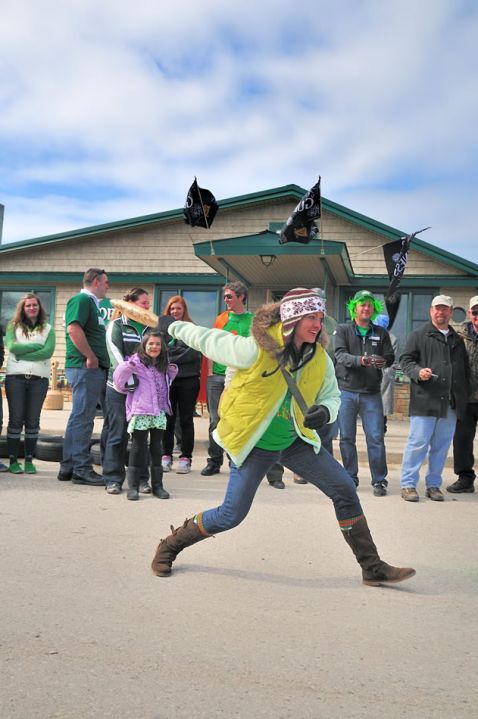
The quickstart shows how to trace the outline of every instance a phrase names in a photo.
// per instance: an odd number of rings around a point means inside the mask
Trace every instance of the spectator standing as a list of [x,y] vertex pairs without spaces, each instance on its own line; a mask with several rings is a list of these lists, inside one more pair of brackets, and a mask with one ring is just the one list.
[[[209,374],[207,380],[207,403],[209,415],[209,443],[207,464],[200,473],[204,476],[209,476],[219,473],[224,459],[224,451],[214,440],[213,433],[219,420],[218,413],[219,402],[225,385],[225,374],[227,365],[209,360]],[[249,336],[253,315],[246,310],[247,294],[247,288],[241,281],[226,283],[223,289],[223,298],[227,308],[224,312],[217,316],[213,327],[244,337]]]
[[[107,427],[102,465],[103,477],[108,494],[117,495],[121,493],[125,477],[125,471],[128,436],[125,406],[126,398],[125,394],[116,390],[113,380],[113,372],[119,364],[136,352],[144,336],[150,331],[150,327],[122,314],[109,322],[106,332],[106,341],[110,362],[106,391],[106,406],[105,423]],[[150,301],[147,291],[139,287],[133,287],[124,295],[123,300],[132,304],[145,311],[150,310]],[[144,493],[150,493],[151,489],[148,482],[147,456],[145,457],[140,481],[139,492]],[[130,382],[129,391],[134,390],[134,382]]]
[[387,468],[384,438],[383,406],[381,393],[382,369],[391,366],[394,361],[394,355],[388,331],[372,322],[383,309],[382,303],[368,290],[361,290],[348,302],[347,307],[351,321],[337,325],[334,335],[335,372],[341,393],[341,402],[338,418],[340,437],[339,445],[344,467],[358,487],[358,457],[356,443],[357,419],[360,415],[365,435],[374,496],[384,496],[387,492]]
[[463,338],[468,357],[470,370],[470,390],[464,418],[458,417],[453,442],[454,473],[458,475],[458,479],[446,488],[449,493],[473,493],[475,476],[474,465],[474,442],[478,417],[478,296],[474,296],[469,301],[468,318],[457,333]]
[[[399,366],[398,359],[398,341],[395,335],[389,332],[390,339],[395,358],[394,362],[390,367],[386,367],[382,370],[383,374],[381,386],[381,391],[383,407],[384,423],[384,435],[387,431],[387,420],[388,416],[394,413],[394,386],[396,371]],[[387,314],[380,314],[375,319],[374,323],[388,330],[389,318]]]
[[402,499],[409,502],[419,502],[419,496],[416,489],[419,481],[419,470],[428,454],[428,468],[425,476],[426,496],[435,501],[444,501],[444,496],[440,489],[443,469],[455,430],[457,416],[464,421],[466,417],[469,379],[469,366],[464,341],[450,325],[453,309],[453,299],[443,294],[433,298],[430,309],[430,321],[410,334],[404,351],[400,358],[400,365],[403,371],[410,379],[410,427],[408,440],[404,451],[400,482]]
[[[160,543],[152,563],[153,572],[160,577],[170,576],[173,562],[183,549],[209,537],[236,527],[247,516],[257,490],[268,468],[278,461],[299,474],[326,494],[333,502],[339,527],[362,569],[363,583],[374,586],[403,581],[415,575],[415,569],[392,567],[381,560],[371,536],[352,479],[328,452],[322,449],[316,430],[335,418],[339,403],[339,394],[332,363],[319,343],[326,302],[312,290],[297,288],[286,293],[281,302],[265,306],[259,310],[254,320],[251,337],[230,336],[218,330],[192,326],[189,322],[174,322],[169,333],[212,357],[237,369],[221,404],[221,418],[214,435],[225,448],[231,459],[231,470],[225,497],[221,506],[199,513],[187,520]],[[283,371],[290,374],[289,381],[296,383],[294,395],[301,394],[304,405],[310,409],[303,412],[290,390]]]
[[61,481],[71,480],[76,484],[104,486],[104,479],[93,470],[90,451],[90,445],[96,408],[105,386],[107,371],[109,367],[109,358],[106,345],[105,325],[99,309],[99,300],[106,296],[108,289],[108,279],[104,269],[90,268],[84,274],[82,290],[68,300],[65,313],[66,341],[65,375],[71,387],[72,393],[72,408],[65,432],[63,456],[58,477]]
[[[164,335],[157,331],[152,331],[144,337],[136,353],[118,365],[113,374],[113,380],[118,390],[126,392],[126,418],[128,422],[128,431],[132,437],[128,466],[128,485],[127,500],[138,500],[143,457],[148,456],[148,435],[150,440],[149,453],[151,460],[151,478],[152,494],[161,499],[168,499],[170,495],[163,487],[163,471],[161,463],[163,431],[166,427],[166,415],[171,413],[169,398],[170,385],[177,373],[177,366],[168,363],[168,355]],[[137,379],[137,384],[132,392],[122,389],[133,376]]]
[[[170,401],[172,413],[167,418],[167,426],[163,437],[164,449],[162,460],[163,472],[171,472],[175,437],[175,422],[179,419],[181,452],[179,456],[177,474],[190,473],[195,439],[194,416],[197,397],[199,392],[202,355],[178,340],[170,338],[168,345],[169,361],[178,367],[178,372],[171,385],[170,392]],[[163,315],[174,320],[193,322],[190,316],[186,302],[183,297],[176,295],[168,300]]]
[[[0,324],[0,367],[3,367],[4,359],[4,349],[3,332],[3,328]],[[2,430],[3,424],[3,415],[2,394],[2,390],[0,385],[0,435]],[[0,461],[0,472],[5,472],[9,469],[4,463]]]
[[[38,297],[32,293],[28,293],[21,298],[16,307],[15,315],[7,327],[5,343],[9,353],[6,370],[5,388],[9,407],[9,418],[7,430],[7,445],[10,465],[8,470],[15,474],[27,473],[32,475],[37,471],[33,461],[40,428],[40,414],[48,390],[50,373],[50,361],[55,349],[55,333],[52,327],[47,321],[46,313]],[[23,426],[25,430],[24,449],[24,467],[18,462],[21,434]]]

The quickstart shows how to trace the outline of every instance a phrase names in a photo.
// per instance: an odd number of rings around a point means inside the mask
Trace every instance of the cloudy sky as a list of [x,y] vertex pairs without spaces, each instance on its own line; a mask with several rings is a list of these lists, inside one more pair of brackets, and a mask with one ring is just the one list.
[[0,203],[5,205],[3,243],[181,207],[194,176],[220,199],[294,183],[308,189],[321,174],[323,196],[407,232],[431,225],[423,240],[477,262],[478,221],[477,82],[478,4],[473,0],[304,0],[295,3],[272,0],[179,0],[173,3],[160,0],[2,0],[0,22]]

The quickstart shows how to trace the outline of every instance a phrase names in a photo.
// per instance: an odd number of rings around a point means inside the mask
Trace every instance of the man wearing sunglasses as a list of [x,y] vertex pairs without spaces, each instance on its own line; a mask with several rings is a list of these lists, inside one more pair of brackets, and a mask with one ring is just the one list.
[[90,444],[97,404],[105,387],[107,371],[110,363],[106,343],[106,336],[104,320],[100,312],[99,301],[105,297],[109,288],[107,276],[104,269],[90,268],[85,273],[83,279],[83,289],[68,300],[65,314],[66,344],[65,374],[72,390],[72,410],[66,426],[63,450],[63,456],[58,477],[60,481],[71,481],[76,484],[99,486],[104,486],[104,479],[93,470],[90,451]]
[[[207,381],[207,403],[209,415],[209,443],[207,464],[200,473],[204,476],[209,476],[219,473],[224,459],[224,451],[214,440],[212,434],[219,421],[218,408],[221,395],[224,389],[226,366],[209,360],[209,369]],[[247,288],[241,281],[226,283],[223,289],[223,298],[227,309],[215,318],[214,328],[222,329],[237,335],[245,337],[249,336],[253,315],[246,310]]]
[[464,419],[458,418],[453,441],[454,471],[458,478],[455,482],[447,487],[447,491],[451,493],[473,493],[475,476],[474,467],[474,456],[473,449],[478,417],[478,294],[469,300],[468,320],[463,323],[458,333],[463,337],[470,365],[470,391],[466,408],[466,413]]

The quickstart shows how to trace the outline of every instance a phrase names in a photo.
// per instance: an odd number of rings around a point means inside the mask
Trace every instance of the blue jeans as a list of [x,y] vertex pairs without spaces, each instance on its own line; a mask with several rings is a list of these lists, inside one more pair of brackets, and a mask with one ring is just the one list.
[[440,487],[442,480],[442,473],[455,430],[456,422],[456,415],[454,410],[450,407],[446,418],[442,418],[418,416],[410,416],[410,422],[409,437],[404,451],[400,482],[401,487],[415,488],[419,481],[419,473],[421,466],[428,454],[428,468],[425,478],[426,487]]
[[72,410],[66,426],[63,449],[63,459],[61,463],[61,472],[84,474],[92,469],[92,461],[90,451],[90,443],[93,430],[96,408],[106,381],[106,370],[99,368],[94,369],[78,368],[66,368],[65,375],[72,389]]
[[219,420],[218,409],[220,398],[224,389],[225,380],[225,376],[214,374],[207,377],[207,385],[206,389],[207,397],[207,404],[209,416],[209,436],[208,459],[208,463],[220,468],[223,462],[224,456],[223,449],[215,441],[212,434],[217,425]]
[[359,516],[363,513],[357,494],[355,484],[339,463],[323,448],[316,454],[311,446],[299,438],[291,446],[280,452],[254,448],[248,456],[242,466],[238,468],[232,462],[225,498],[219,507],[205,511],[201,515],[202,524],[207,533],[214,534],[228,530],[238,525],[247,515],[261,481],[273,464],[279,462],[317,487],[332,500],[338,521]]
[[344,467],[358,485],[358,458],[356,444],[357,419],[360,414],[364,433],[366,438],[367,452],[372,484],[381,483],[387,485],[386,477],[388,472],[387,468],[384,435],[383,407],[381,393],[366,394],[341,390],[341,403],[338,415],[338,420],[340,435],[339,446]]

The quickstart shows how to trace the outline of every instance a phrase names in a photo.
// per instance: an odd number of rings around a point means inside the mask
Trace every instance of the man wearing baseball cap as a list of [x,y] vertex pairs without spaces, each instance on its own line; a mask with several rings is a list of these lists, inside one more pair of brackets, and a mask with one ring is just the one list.
[[441,490],[442,474],[450,445],[454,435],[457,417],[463,421],[466,415],[469,369],[468,358],[463,340],[449,323],[453,312],[453,299],[446,295],[439,295],[433,298],[430,309],[430,321],[410,334],[404,351],[399,360],[403,371],[410,379],[410,430],[403,456],[400,484],[402,498],[410,503],[419,501],[417,490],[420,467],[428,455],[428,467],[425,478],[426,496],[433,501],[444,501],[444,496]]
[[356,445],[357,417],[361,417],[367,445],[367,450],[374,496],[385,496],[387,492],[387,468],[384,435],[383,403],[381,393],[382,369],[391,366],[394,361],[394,353],[388,331],[374,322],[375,318],[383,311],[383,304],[368,290],[360,290],[348,302],[347,307],[351,321],[337,325],[334,334],[335,371],[339,388],[341,392],[341,403],[338,416],[340,439],[339,445],[344,467],[358,486],[358,457]]
[[478,417],[478,295],[474,295],[469,301],[468,318],[457,332],[463,338],[469,361],[470,369],[470,390],[466,407],[466,414],[464,419],[458,418],[453,443],[454,471],[458,478],[455,482],[447,487],[447,491],[451,493],[473,493],[475,476],[474,467],[474,457],[473,448]]

